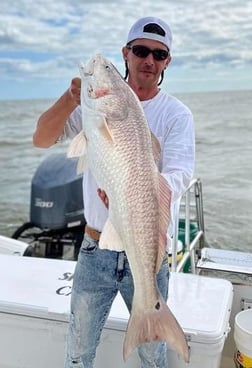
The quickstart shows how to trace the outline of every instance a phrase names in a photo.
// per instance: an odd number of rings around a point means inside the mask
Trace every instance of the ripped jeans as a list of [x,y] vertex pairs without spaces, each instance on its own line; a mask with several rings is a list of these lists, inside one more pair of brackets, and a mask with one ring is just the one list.
[[[119,252],[98,248],[98,242],[92,239],[86,233],[84,239],[79,254],[74,276],[71,300],[71,311],[68,335],[67,340],[67,354],[65,364],[65,368],[93,368],[94,361],[102,330],[108,316],[113,300],[119,290],[130,312],[134,289],[133,281],[128,262],[126,257],[125,252]],[[141,362],[141,368],[168,368],[166,343],[162,342],[144,343],[138,347],[138,351]],[[165,300],[167,300],[168,294],[169,271],[167,258],[165,259],[157,276],[158,287]]]

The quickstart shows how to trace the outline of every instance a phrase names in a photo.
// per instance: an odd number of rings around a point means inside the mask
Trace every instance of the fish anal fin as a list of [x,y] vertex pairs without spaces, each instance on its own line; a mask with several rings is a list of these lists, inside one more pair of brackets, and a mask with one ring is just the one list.
[[159,307],[158,309],[153,306],[153,310],[150,311],[140,310],[136,312],[134,309],[134,303],[132,309],[131,316],[128,323],[123,349],[123,356],[125,362],[136,347],[143,343],[157,341],[165,341],[183,358],[185,362],[189,362],[189,351],[186,339],[183,331],[181,327],[165,302],[161,296],[160,296],[156,303]]
[[99,247],[102,249],[108,249],[118,251],[123,251],[124,247],[121,239],[113,224],[112,223],[109,218],[108,219],[105,224],[99,240]]
[[156,268],[156,272],[158,272],[163,261],[163,259],[167,246],[167,232],[168,226],[170,222],[170,211],[171,195],[171,191],[165,178],[160,174],[159,175],[159,246],[157,255]]

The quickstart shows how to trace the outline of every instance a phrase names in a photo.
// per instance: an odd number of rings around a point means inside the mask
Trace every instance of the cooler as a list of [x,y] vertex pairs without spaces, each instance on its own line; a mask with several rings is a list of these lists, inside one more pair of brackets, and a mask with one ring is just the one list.
[[0,368],[64,368],[64,360],[65,338],[67,330],[69,315],[69,303],[75,262],[71,261],[56,260],[30,257],[17,257],[5,255],[0,255]]
[[[232,285],[229,281],[190,274],[180,273],[171,273],[169,288],[169,299],[168,304],[184,331],[190,348],[190,363],[186,364],[171,348],[168,348],[168,356],[169,368],[207,368],[216,368],[220,367],[221,355],[226,338],[230,330],[229,321],[233,297],[233,289]],[[97,357],[97,368],[107,367],[114,368],[122,367],[141,368],[136,351],[129,361],[129,365],[123,365],[122,360],[122,349],[124,334],[120,333],[125,329],[128,316],[127,310],[122,299],[118,296],[114,303],[103,334],[103,338],[99,353]],[[115,347],[112,359],[111,356],[111,346]]]
[[[69,315],[70,295],[75,262],[71,261],[0,255],[0,368],[64,368],[65,344]],[[229,330],[229,317],[232,299],[232,286],[230,282],[223,280],[187,274],[173,273],[170,280],[169,305],[185,332],[191,351],[190,363],[186,364],[170,349],[168,350],[169,368],[201,368],[204,361],[204,368],[218,368],[226,336]],[[103,331],[95,363],[95,368],[136,368],[141,366],[136,350],[125,364],[122,359],[122,348],[128,317],[128,312],[119,294],[113,304],[109,318]]]
[[169,367],[176,368],[212,368],[216,368],[220,366],[221,356],[225,341],[230,329],[229,322],[233,297],[233,285],[227,280],[182,273],[172,273],[170,281],[169,298],[168,304],[185,332],[190,348],[190,363],[186,364],[172,351],[168,351],[168,355],[170,364]]

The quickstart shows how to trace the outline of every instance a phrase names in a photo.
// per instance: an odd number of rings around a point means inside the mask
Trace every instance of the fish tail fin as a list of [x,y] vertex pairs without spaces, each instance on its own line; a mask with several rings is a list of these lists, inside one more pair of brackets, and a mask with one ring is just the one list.
[[166,341],[186,362],[189,362],[189,351],[186,339],[182,329],[167,305],[164,300],[160,295],[155,306],[154,306],[153,310],[145,313],[143,310],[136,311],[132,308],[131,316],[127,328],[123,349],[123,356],[125,362],[137,346],[143,343],[158,341]]

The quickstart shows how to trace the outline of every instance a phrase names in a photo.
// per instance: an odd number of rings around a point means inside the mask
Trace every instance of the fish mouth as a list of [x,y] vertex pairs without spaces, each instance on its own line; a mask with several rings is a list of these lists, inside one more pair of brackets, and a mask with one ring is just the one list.
[[106,63],[105,57],[104,59],[101,54],[97,54],[97,55],[92,58],[92,59],[88,61],[86,65],[85,66],[82,62],[80,65],[80,69],[85,77],[93,76],[94,74],[95,68],[95,64],[102,64]]
[[86,77],[91,76],[94,74],[94,61],[89,61],[87,65],[84,65],[82,62],[79,67],[82,75]]

